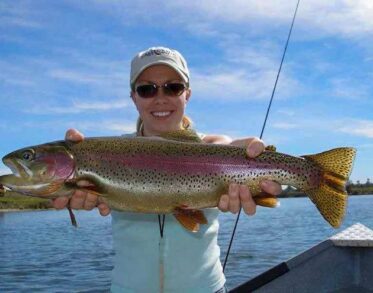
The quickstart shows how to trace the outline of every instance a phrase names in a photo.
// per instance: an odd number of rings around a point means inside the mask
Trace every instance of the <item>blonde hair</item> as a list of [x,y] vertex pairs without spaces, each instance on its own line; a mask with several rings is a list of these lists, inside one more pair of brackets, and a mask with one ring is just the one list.
[[[140,116],[137,120],[136,128],[136,132],[137,136],[143,136],[144,126],[144,125],[143,121]],[[192,125],[192,121],[188,116],[184,115],[182,118],[182,128],[183,130],[190,129]]]

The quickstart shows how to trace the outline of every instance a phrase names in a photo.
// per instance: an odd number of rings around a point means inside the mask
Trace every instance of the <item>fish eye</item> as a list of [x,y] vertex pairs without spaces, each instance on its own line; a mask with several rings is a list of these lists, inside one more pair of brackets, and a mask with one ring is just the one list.
[[34,151],[30,149],[31,150],[27,150],[22,153],[22,159],[26,160],[27,161],[31,161],[34,157]]

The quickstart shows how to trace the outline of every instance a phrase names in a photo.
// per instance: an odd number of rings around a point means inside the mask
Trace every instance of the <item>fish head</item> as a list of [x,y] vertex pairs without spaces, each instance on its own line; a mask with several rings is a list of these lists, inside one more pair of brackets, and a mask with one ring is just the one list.
[[74,174],[75,165],[73,156],[69,151],[63,141],[53,143],[23,148],[10,153],[3,157],[3,163],[10,168],[13,174],[5,175],[0,177],[0,184],[14,191],[25,194],[41,197],[56,197],[52,194],[57,191],[62,184]]

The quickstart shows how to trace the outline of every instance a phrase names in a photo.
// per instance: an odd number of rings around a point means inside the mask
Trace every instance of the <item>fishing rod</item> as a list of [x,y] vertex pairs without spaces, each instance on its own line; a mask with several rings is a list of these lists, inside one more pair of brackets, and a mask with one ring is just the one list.
[[[286,53],[291,35],[296,17],[300,1],[301,0],[298,0],[297,3],[292,20],[286,43],[284,49],[282,57],[274,85],[270,99],[267,109],[261,132],[260,137],[260,139],[262,139],[271,107],[274,96],[281,71],[283,63]],[[230,252],[233,241],[238,223],[242,209],[240,209],[236,218],[235,224],[233,230],[228,248],[224,262],[223,267],[223,271],[224,273],[225,269]]]

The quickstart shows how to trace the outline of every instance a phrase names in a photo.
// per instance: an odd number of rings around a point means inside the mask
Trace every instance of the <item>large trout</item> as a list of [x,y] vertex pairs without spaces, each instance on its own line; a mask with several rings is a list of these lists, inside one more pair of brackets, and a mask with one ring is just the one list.
[[[266,151],[254,159],[247,157],[245,148],[227,145],[202,144],[198,137],[192,133],[183,131],[175,133],[168,133],[159,138],[147,138],[143,137],[129,138],[119,137],[87,138],[81,142],[59,141],[20,149],[5,156],[2,160],[14,173],[0,177],[0,184],[13,191],[32,196],[52,199],[61,196],[71,196],[75,189],[85,189],[98,195],[114,210],[148,213],[173,213],[182,225],[192,231],[198,230],[199,225],[207,222],[200,209],[217,206],[220,196],[227,192],[230,183],[247,184],[252,192],[255,202],[259,205],[271,207],[276,206],[276,198],[260,191],[259,181],[267,179],[276,181],[283,185],[290,185],[307,194],[317,207],[324,218],[334,227],[340,226],[345,213],[347,197],[345,186],[351,171],[355,153],[354,148],[338,148],[314,155],[296,157],[272,151]],[[84,188],[76,184],[81,180],[89,181],[92,185]]]

